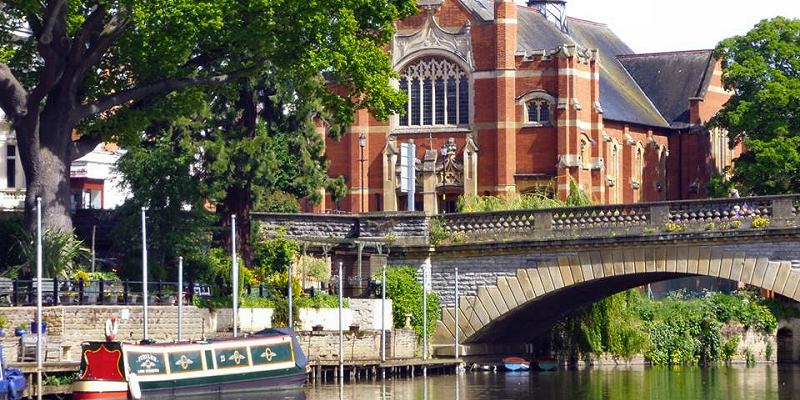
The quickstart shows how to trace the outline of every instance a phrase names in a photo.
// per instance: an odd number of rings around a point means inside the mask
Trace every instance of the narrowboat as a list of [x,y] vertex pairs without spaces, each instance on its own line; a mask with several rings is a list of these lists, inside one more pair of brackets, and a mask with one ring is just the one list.
[[218,397],[224,392],[224,398],[233,398],[237,395],[256,394],[297,389],[303,385],[307,377],[307,360],[293,331],[287,328],[265,330],[247,337],[215,339],[204,342],[148,344],[132,344],[113,341],[82,343],[81,367],[79,379],[72,386],[72,399],[123,399],[202,398],[211,395]]

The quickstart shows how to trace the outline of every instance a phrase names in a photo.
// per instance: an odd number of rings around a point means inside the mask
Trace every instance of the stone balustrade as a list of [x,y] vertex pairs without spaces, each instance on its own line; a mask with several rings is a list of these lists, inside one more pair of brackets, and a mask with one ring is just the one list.
[[[418,213],[396,213],[353,215],[287,214],[258,213],[253,216],[259,220],[265,233],[271,234],[283,228],[289,236],[309,240],[324,240],[334,243],[361,240],[390,242],[393,246],[448,245],[471,243],[525,240],[559,240],[706,231],[726,231],[771,228],[795,228],[800,222],[800,195],[755,197],[644,203],[528,210],[446,214],[428,217]],[[753,226],[752,222],[758,218],[760,222]]]

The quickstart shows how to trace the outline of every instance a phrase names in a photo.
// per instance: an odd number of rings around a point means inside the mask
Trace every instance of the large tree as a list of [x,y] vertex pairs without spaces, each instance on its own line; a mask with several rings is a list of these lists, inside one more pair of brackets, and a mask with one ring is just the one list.
[[759,23],[745,35],[725,39],[715,49],[723,64],[722,80],[726,89],[733,91],[733,95],[723,108],[712,120],[713,125],[727,130],[732,143],[744,142],[745,151],[735,162],[732,181],[741,187],[743,193],[763,194],[793,193],[800,192],[800,20],[777,17]]
[[383,50],[393,31],[393,21],[414,11],[413,0],[324,0],[310,2],[291,0],[7,0],[0,5],[0,107],[9,118],[16,133],[27,186],[26,221],[30,227],[35,198],[41,196],[45,206],[44,223],[47,228],[66,230],[72,228],[69,213],[69,168],[73,153],[71,142],[75,128],[83,133],[100,132],[111,136],[144,130],[151,116],[165,117],[185,106],[168,94],[191,86],[226,83],[258,71],[266,62],[287,71],[293,70],[304,75],[324,71],[336,76],[344,97],[329,96],[327,100],[370,108],[381,115],[400,97],[389,88],[390,64]]

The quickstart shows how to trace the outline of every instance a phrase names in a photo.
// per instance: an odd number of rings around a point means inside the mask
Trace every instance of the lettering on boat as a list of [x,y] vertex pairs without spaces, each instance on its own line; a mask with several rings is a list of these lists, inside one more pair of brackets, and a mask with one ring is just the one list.
[[128,352],[128,360],[131,371],[140,374],[161,374],[166,372],[163,361],[163,356],[150,353],[142,353]]

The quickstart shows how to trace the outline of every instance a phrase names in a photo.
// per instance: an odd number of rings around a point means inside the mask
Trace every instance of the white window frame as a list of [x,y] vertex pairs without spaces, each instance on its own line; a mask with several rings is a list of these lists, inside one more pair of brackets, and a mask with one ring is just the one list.
[[[518,102],[523,106],[523,127],[532,127],[555,126],[555,110],[556,98],[552,96],[543,90],[534,90],[518,98]],[[545,121],[531,121],[529,118],[529,107],[533,104],[540,104],[542,101],[548,105],[549,113],[549,118]]]

